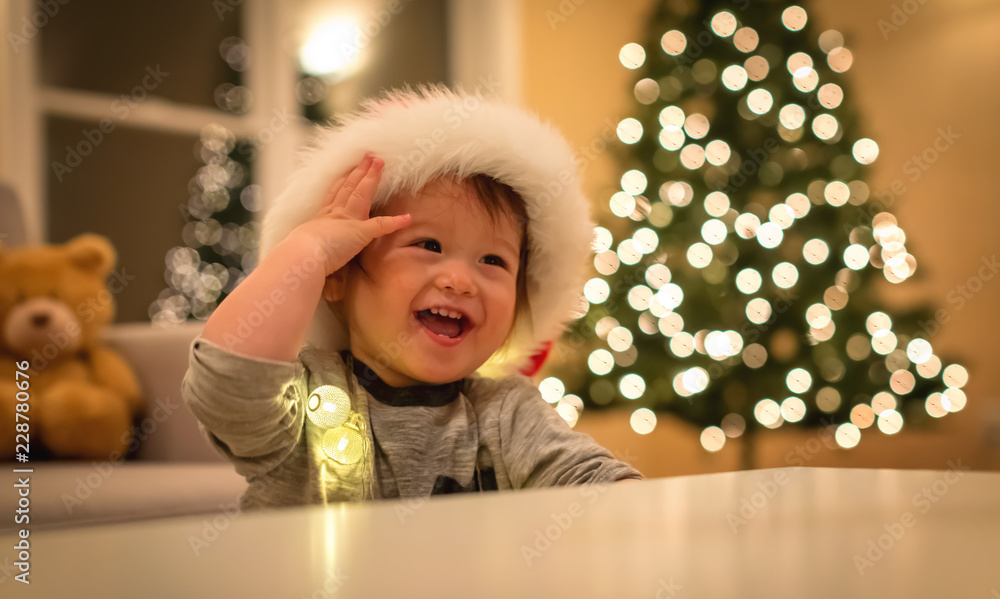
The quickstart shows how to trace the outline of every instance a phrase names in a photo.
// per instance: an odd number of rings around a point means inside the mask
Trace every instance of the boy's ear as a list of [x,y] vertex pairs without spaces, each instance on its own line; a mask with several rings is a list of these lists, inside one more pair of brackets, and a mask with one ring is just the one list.
[[343,300],[346,295],[346,268],[341,268],[327,277],[325,281],[322,294],[324,299],[330,302],[337,302]]

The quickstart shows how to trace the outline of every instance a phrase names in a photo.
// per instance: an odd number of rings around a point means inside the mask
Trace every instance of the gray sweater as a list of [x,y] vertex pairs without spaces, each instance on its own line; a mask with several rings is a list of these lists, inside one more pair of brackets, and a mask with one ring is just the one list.
[[[446,385],[395,388],[387,385],[348,352],[331,353],[304,345],[297,360],[290,363],[236,355],[200,337],[192,342],[189,368],[182,386],[183,400],[197,418],[207,439],[250,483],[240,502],[243,508],[313,504],[401,497],[410,498],[437,494],[609,482],[625,478],[642,479],[640,472],[615,458],[586,434],[575,432],[542,397],[528,377],[488,379],[477,375]],[[327,421],[312,391],[329,384],[351,402],[348,422]],[[360,459],[343,458],[354,450]]]

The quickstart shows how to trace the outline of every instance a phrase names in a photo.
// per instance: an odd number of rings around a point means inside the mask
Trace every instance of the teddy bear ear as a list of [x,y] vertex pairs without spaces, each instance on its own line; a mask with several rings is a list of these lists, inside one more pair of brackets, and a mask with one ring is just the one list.
[[116,263],[116,252],[108,239],[102,236],[94,234],[84,234],[74,238],[66,243],[65,247],[70,262],[78,268],[84,271],[102,275],[109,273]]

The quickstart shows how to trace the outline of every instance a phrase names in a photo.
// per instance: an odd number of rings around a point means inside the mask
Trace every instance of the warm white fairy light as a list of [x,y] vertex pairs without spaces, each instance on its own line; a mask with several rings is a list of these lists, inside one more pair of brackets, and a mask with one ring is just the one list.
[[736,285],[740,292],[748,295],[755,293],[759,290],[762,283],[762,278],[758,271],[752,268],[747,268],[742,270],[737,274],[736,281]]
[[609,201],[609,206],[613,214],[621,218],[625,218],[632,214],[636,207],[635,199],[631,194],[623,192],[616,192],[611,197]]
[[588,367],[596,374],[600,376],[608,374],[614,368],[614,358],[610,351],[603,349],[597,349],[590,354],[588,358]]
[[635,310],[640,312],[649,308],[650,302],[653,296],[653,291],[648,287],[644,285],[638,285],[630,289],[627,296],[627,300],[630,306]]
[[944,390],[943,395],[948,401],[948,410],[951,412],[957,412],[965,408],[967,400],[967,395],[960,389],[948,387]]
[[607,282],[602,278],[592,278],[584,285],[584,296],[591,304],[600,304],[606,301],[610,295],[610,288]]
[[772,313],[772,309],[770,303],[766,300],[762,298],[754,298],[748,302],[745,310],[748,320],[756,324],[762,324],[769,320]]
[[803,256],[806,261],[811,264],[816,265],[820,264],[826,261],[829,256],[829,246],[824,240],[818,239],[812,239],[803,244]]
[[699,367],[694,367],[685,371],[682,375],[682,380],[685,388],[691,393],[699,393],[707,388],[709,380],[707,371]]
[[860,430],[854,424],[846,423],[837,427],[835,435],[835,440],[842,448],[847,449],[853,448],[859,443],[861,435]]
[[738,65],[731,65],[722,71],[721,81],[726,88],[733,91],[740,91],[746,86],[748,79],[748,75],[746,69]]
[[659,241],[656,232],[649,228],[644,227],[636,230],[632,237],[634,246],[643,254],[650,254],[657,248]]
[[711,21],[711,27],[713,32],[720,37],[727,37],[733,35],[737,27],[737,18],[730,12],[726,11],[722,11],[714,15]]
[[716,452],[722,449],[725,444],[726,436],[724,432],[721,428],[714,426],[710,426],[703,430],[700,437],[700,441],[704,449],[710,452]]
[[838,107],[841,103],[844,97],[842,89],[837,85],[833,83],[827,83],[820,87],[817,93],[817,97],[820,103],[824,108],[831,109]]
[[645,272],[645,279],[649,286],[656,290],[660,289],[662,286],[670,282],[672,274],[670,270],[664,264],[656,263],[649,266]]
[[759,35],[755,30],[749,27],[742,27],[736,31],[733,37],[734,46],[742,52],[747,53],[754,51],[757,47],[759,42]]
[[684,123],[684,130],[687,135],[693,139],[703,139],[707,134],[710,127],[709,120],[703,115],[698,113],[694,113],[687,116]]
[[623,191],[633,196],[641,194],[645,192],[647,185],[647,177],[641,170],[633,169],[624,173],[620,181]]
[[554,404],[560,400],[565,393],[565,384],[559,379],[555,377],[548,377],[539,382],[538,387],[542,397],[547,403]]
[[633,337],[630,330],[622,326],[618,326],[610,331],[607,338],[607,342],[610,348],[615,351],[622,352],[628,349],[633,344]]
[[968,383],[968,373],[964,366],[953,364],[945,368],[942,374],[943,381],[948,387],[957,388],[962,388]]
[[639,408],[633,412],[630,418],[630,425],[635,432],[642,435],[651,433],[655,429],[657,422],[656,414],[647,408]]
[[682,303],[684,295],[682,289],[677,285],[673,283],[669,283],[662,286],[657,292],[655,296],[655,301],[659,302],[664,307],[670,310],[674,310]]
[[609,250],[613,242],[613,236],[605,227],[595,227],[594,232],[594,240],[592,244],[592,249],[597,253]]
[[622,65],[630,69],[636,69],[643,65],[645,61],[646,55],[644,48],[637,43],[628,43],[623,46],[619,53],[619,59]]
[[781,404],[780,410],[783,419],[789,422],[798,422],[802,420],[806,414],[807,408],[804,402],[798,397],[792,396],[785,399]]
[[778,247],[781,243],[783,239],[783,234],[782,229],[773,223],[769,222],[763,224],[757,229],[756,236],[758,241],[763,247],[771,249]]
[[636,247],[636,245],[632,239],[626,239],[620,243],[617,249],[617,253],[621,262],[628,265],[633,265],[639,262],[644,254]]
[[812,384],[812,375],[806,370],[802,368],[795,368],[790,371],[786,377],[786,385],[791,392],[801,394],[807,392],[810,388]]
[[794,211],[790,207],[783,203],[774,205],[769,212],[769,221],[783,229],[787,229],[794,223],[795,219]]
[[877,423],[879,429],[884,433],[889,435],[898,433],[901,429],[903,425],[903,417],[899,412],[893,409],[888,409],[879,414],[878,417]]
[[634,118],[629,117],[620,121],[616,129],[617,136],[621,142],[628,144],[635,144],[642,138],[643,132],[643,127],[640,121]]
[[703,242],[693,243],[688,249],[687,254],[687,259],[690,264],[696,268],[704,268],[711,262],[713,255],[711,247]]
[[866,404],[858,404],[851,409],[850,416],[851,423],[860,429],[867,429],[875,423],[876,415],[871,407]]
[[769,426],[778,423],[781,417],[780,412],[781,412],[780,405],[772,399],[763,399],[756,404],[754,410],[754,415],[758,422],[766,426]]

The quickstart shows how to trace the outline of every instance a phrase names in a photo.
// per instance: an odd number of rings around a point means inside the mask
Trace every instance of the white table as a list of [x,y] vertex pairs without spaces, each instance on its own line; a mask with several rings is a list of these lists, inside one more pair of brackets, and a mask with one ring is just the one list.
[[[31,586],[15,582],[9,572],[0,587],[2,597],[223,597],[227,598],[374,597],[713,597],[963,597],[989,599],[1000,598],[1000,473],[788,468],[628,482],[605,487],[576,487],[490,494],[445,496],[423,501],[285,509],[211,518],[194,517],[31,533]],[[0,536],[0,562],[13,559],[14,536]]]

